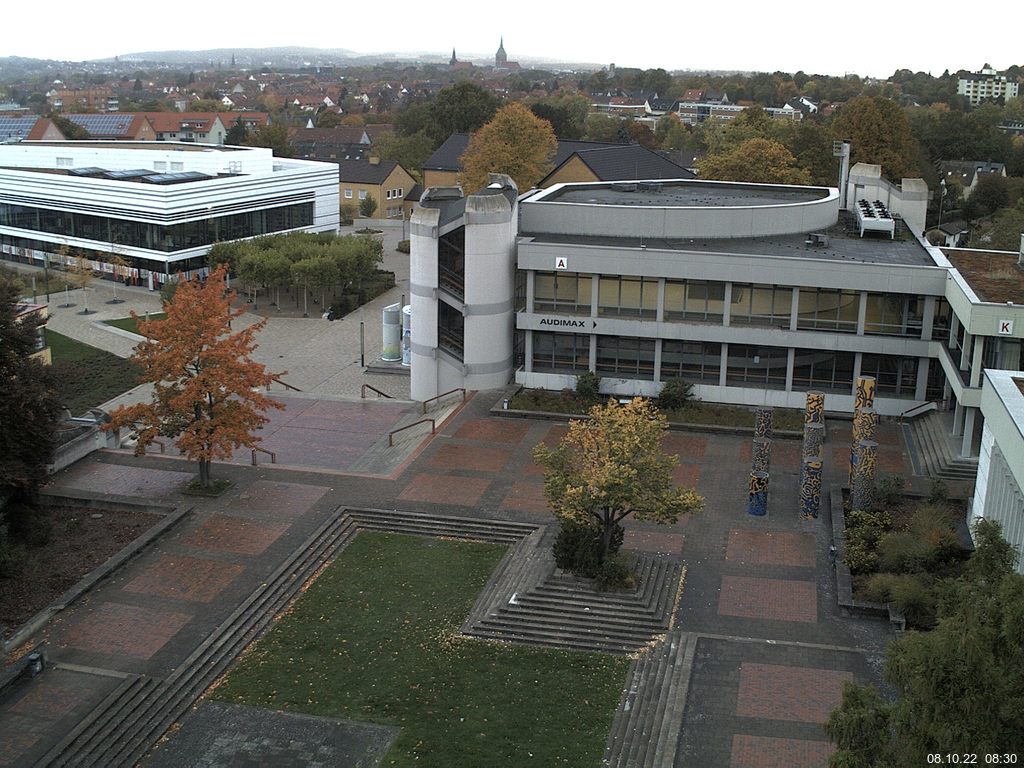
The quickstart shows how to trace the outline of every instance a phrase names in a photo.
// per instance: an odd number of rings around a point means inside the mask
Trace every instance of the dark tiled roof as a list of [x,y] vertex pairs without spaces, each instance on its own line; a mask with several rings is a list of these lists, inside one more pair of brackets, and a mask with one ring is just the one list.
[[602,181],[613,181],[663,179],[685,179],[696,178],[692,172],[651,150],[637,144],[628,145],[611,145],[580,150],[573,153]]
[[329,128],[293,128],[288,131],[289,142],[312,142],[339,145],[361,143],[364,136],[364,131],[363,127],[341,126]]
[[382,184],[398,164],[396,161],[382,161],[376,164],[372,164],[368,161],[344,160],[338,162],[339,170],[339,179],[340,183]]
[[415,184],[405,196],[404,200],[418,203],[424,190],[421,184]]
[[[454,133],[434,152],[424,165],[424,169],[448,171],[462,171],[461,157],[469,145],[470,134],[464,133]],[[556,168],[575,152],[589,149],[628,146],[628,145],[600,142],[575,141],[559,140],[553,162]]]

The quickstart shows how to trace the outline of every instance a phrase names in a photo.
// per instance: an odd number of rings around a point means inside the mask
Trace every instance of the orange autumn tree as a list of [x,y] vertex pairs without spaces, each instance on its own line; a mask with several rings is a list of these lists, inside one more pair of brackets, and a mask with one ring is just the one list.
[[269,373],[262,364],[249,359],[256,346],[254,336],[266,324],[264,320],[232,334],[229,322],[245,311],[230,308],[235,291],[225,291],[226,266],[222,265],[211,272],[204,284],[196,280],[181,283],[170,302],[165,303],[166,319],[138,321],[139,332],[147,338],[137,346],[132,360],[142,368],[141,382],[155,385],[151,402],[116,408],[106,429],[129,427],[137,440],[136,453],[140,454],[159,436],[174,438],[178,448],[190,459],[198,462],[200,486],[206,488],[211,486],[211,461],[230,458],[238,447],[254,448],[261,439],[254,432],[268,421],[265,410],[285,407],[258,391],[280,375]]

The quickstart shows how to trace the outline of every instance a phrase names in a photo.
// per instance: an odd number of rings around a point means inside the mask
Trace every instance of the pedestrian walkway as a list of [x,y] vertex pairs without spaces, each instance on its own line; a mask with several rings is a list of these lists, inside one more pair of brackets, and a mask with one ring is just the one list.
[[[104,700],[114,696],[160,696],[229,618],[317,539],[329,535],[341,509],[400,510],[396,514],[418,513],[465,528],[471,520],[502,520],[531,530],[554,521],[543,500],[541,470],[532,460],[533,445],[558,441],[566,426],[544,420],[495,418],[488,413],[499,393],[477,393],[417,446],[404,463],[386,474],[352,474],[351,449],[365,451],[371,423],[386,430],[399,408],[386,402],[363,407],[295,398],[268,437],[305,445],[307,465],[299,472],[284,465],[216,464],[215,475],[231,478],[236,486],[219,500],[184,497],[178,492],[193,470],[182,460],[105,451],[85,459],[54,479],[55,488],[105,491],[194,507],[181,523],[86,597],[53,620],[36,640],[46,640],[54,667],[0,701],[0,765],[30,765],[54,748]],[[686,564],[686,574],[668,645],[647,665],[653,675],[672,669],[670,681],[649,697],[643,711],[676,718],[622,727],[617,738],[656,733],[657,751],[621,741],[615,753],[636,765],[652,764],[656,753],[677,766],[824,768],[830,748],[821,726],[848,681],[878,681],[883,649],[892,635],[884,622],[840,616],[828,554],[831,527],[826,504],[821,519],[805,521],[797,510],[797,466],[786,443],[773,457],[768,517],[746,515],[745,468],[749,461],[749,438],[673,432],[665,444],[682,458],[676,479],[694,485],[707,501],[705,511],[669,527],[627,520],[626,547]],[[827,445],[827,470],[838,479],[848,447],[837,429]],[[316,465],[335,453],[346,474]],[[895,443],[888,466],[899,468],[902,459]],[[187,731],[203,710],[184,716]]]

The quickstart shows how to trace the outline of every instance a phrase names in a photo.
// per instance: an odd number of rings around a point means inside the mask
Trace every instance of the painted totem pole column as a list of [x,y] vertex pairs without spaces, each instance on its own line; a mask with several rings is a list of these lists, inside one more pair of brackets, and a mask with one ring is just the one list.
[[749,487],[748,514],[756,516],[766,516],[768,508],[768,484],[769,476],[767,472],[759,471],[750,472]]
[[770,438],[773,430],[773,408],[757,408],[755,411],[754,434],[754,438]]
[[803,459],[800,488],[800,507],[802,515],[806,518],[817,518],[820,507],[822,472],[822,461],[818,455],[805,455]]
[[825,396],[823,392],[817,391],[810,391],[807,393],[806,406],[805,423],[824,423],[824,412]]
[[755,437],[753,441],[752,450],[752,464],[751,469],[755,472],[768,472],[770,463],[771,440],[765,437]]
[[821,458],[823,451],[823,446],[825,434],[825,425],[822,423],[805,423],[803,445],[803,455],[808,456],[814,456]]
[[878,443],[872,440],[861,440],[856,445],[854,453],[855,457],[854,469],[851,481],[851,509],[856,510],[868,509],[871,503],[871,498],[873,493]]
[[852,441],[854,445],[861,440],[875,440],[878,415],[873,407],[866,407],[856,411],[853,419],[852,436]]
[[866,376],[864,377],[858,377],[856,381],[855,398],[855,410],[859,410],[865,408],[872,408],[876,386],[876,380],[874,377]]

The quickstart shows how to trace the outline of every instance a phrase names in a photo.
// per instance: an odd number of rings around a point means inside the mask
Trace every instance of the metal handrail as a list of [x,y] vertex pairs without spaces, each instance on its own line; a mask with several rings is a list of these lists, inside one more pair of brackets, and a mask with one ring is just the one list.
[[279,378],[275,377],[271,380],[282,385],[288,389],[294,391],[301,392],[302,390],[286,382]]
[[902,425],[906,417],[916,410],[921,409],[934,405],[937,409],[941,401],[939,400],[933,400],[918,405],[908,409],[898,415],[898,423]]
[[429,422],[431,425],[431,434],[434,434],[436,429],[436,424],[434,419],[430,418],[424,418],[405,426],[393,430],[389,432],[389,447],[393,445],[393,436],[399,432],[421,424]]
[[369,389],[381,396],[382,396],[388,399],[394,399],[393,397],[371,385],[363,383],[361,387],[361,398],[364,399],[366,398],[366,390]]
[[252,466],[257,466],[257,456],[256,458],[257,451],[267,454],[271,457],[271,463],[276,465],[276,453],[268,450],[256,447],[252,449]]
[[426,414],[427,408],[427,404],[454,393],[461,392],[463,396],[463,402],[465,402],[466,396],[466,388],[455,388],[423,401],[422,406],[422,413]]

